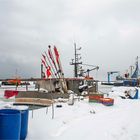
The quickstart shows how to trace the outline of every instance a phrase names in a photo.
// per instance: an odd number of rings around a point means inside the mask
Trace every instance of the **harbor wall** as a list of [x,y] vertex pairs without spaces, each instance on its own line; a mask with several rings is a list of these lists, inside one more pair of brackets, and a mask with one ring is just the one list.
[[39,98],[52,99],[50,100],[54,99],[63,98],[68,98],[69,96],[69,94],[58,93],[54,92],[54,93],[49,92],[51,93],[47,93],[39,91],[19,91],[18,96],[17,94],[16,98]]
[[[36,89],[37,87],[39,89],[35,91],[19,91],[18,96],[17,94],[16,98],[42,98],[51,99],[64,98],[68,98],[70,94],[71,93],[68,93],[64,94],[64,93],[60,91],[56,91],[59,86],[61,86],[59,79],[51,79],[51,81],[48,79],[43,80],[42,78],[42,80],[38,80],[36,83]],[[98,82],[93,80],[86,80],[86,81],[83,79],[76,79],[78,78],[74,79],[74,78],[72,79],[66,79],[66,82],[68,90],[70,90],[77,94],[77,95],[81,95],[81,92],[79,90],[79,85],[88,84],[89,88],[90,87],[87,91],[89,94],[94,93],[96,93],[98,90]],[[57,87],[56,85],[57,82]],[[85,83],[86,82],[88,83]]]
[[[78,94],[80,94],[79,90],[79,86],[82,85],[86,84],[91,87],[89,89],[90,92],[94,91],[92,92],[97,92],[98,90],[98,82],[93,80],[88,80],[77,78],[66,78],[65,81],[66,81],[67,89],[72,91]],[[61,84],[60,79],[47,79],[43,80],[39,80],[36,82],[36,86],[38,89],[38,90],[42,88],[48,90],[48,92],[52,91],[56,91],[58,88],[62,89],[62,85]]]

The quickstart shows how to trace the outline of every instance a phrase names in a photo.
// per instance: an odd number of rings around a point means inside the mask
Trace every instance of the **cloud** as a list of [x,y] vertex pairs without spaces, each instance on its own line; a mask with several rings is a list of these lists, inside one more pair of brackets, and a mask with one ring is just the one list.
[[[0,70],[0,77],[6,78],[11,76],[18,67],[18,70],[22,75],[22,77],[40,77],[40,65],[41,53],[47,50],[49,44],[57,46],[61,55],[61,59],[65,72],[65,76],[73,76],[73,67],[68,64],[74,56],[74,42],[76,42],[78,47],[82,47],[81,54],[83,62],[94,65],[99,65],[100,68],[98,78],[102,79],[106,79],[106,72],[112,70],[124,72],[132,64],[134,64],[135,58],[140,50],[139,47],[140,43],[139,39],[140,31],[140,21],[139,17],[140,9],[140,2],[137,0],[132,1],[124,0],[97,0],[70,0],[72,1],[62,0],[57,1],[53,0],[26,0],[22,1],[16,0],[1,0],[0,3],[0,49],[1,47],[0,56],[1,58],[0,63],[2,68]],[[95,71],[91,74],[95,77]]]

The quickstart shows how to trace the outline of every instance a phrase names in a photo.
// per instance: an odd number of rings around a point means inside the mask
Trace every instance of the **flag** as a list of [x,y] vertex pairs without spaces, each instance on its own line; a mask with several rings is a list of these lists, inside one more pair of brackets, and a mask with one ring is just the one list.
[[51,75],[51,70],[50,66],[48,66],[46,72],[48,79]]
[[42,54],[43,57],[46,63],[46,56]]
[[46,64],[44,60],[42,58],[41,60],[45,67],[46,69]]
[[4,95],[5,98],[8,98],[18,95],[18,91],[14,90],[5,90]]
[[54,51],[56,58],[56,60],[59,66],[59,54],[57,49],[54,45]]
[[56,66],[53,56],[50,50],[50,48],[49,46],[48,52],[49,56],[53,63],[56,69],[57,69]]
[[59,57],[59,54],[57,49],[54,45],[54,51],[57,63],[58,64],[59,70],[58,72],[62,74],[63,74],[63,72],[61,64]]

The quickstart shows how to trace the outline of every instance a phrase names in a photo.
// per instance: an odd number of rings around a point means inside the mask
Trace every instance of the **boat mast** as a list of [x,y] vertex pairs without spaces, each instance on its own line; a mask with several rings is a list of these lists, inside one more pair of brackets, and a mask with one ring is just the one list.
[[81,50],[81,46],[80,48],[77,48],[76,43],[74,43],[74,59],[72,59],[72,63],[71,61],[70,65],[74,65],[74,77],[78,77],[78,65],[83,63],[81,62],[78,61],[82,58],[78,56],[81,55],[76,52],[79,50]]
[[137,55],[136,60],[136,67],[134,72],[131,77],[132,78],[138,78],[139,74],[139,70],[138,59],[139,57]]

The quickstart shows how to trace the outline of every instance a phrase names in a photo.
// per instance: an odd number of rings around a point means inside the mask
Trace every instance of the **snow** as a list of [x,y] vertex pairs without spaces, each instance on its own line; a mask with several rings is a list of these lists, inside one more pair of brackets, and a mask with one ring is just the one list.
[[[105,89],[109,96],[114,99],[114,106],[105,106],[100,103],[89,103],[87,98],[80,98],[83,100],[75,99],[74,105],[70,105],[66,102],[58,102],[54,104],[54,117],[52,120],[52,106],[45,108],[38,109],[33,111],[33,117],[32,115],[32,111],[29,111],[29,115],[28,134],[26,140],[69,140],[94,140],[92,139],[99,140],[140,140],[140,99],[123,99],[118,96],[123,95],[125,90],[134,89],[134,87],[114,87],[110,88],[105,86],[101,89],[102,91]],[[2,101],[0,103],[2,105],[5,103]],[[57,107],[57,105],[62,105],[62,107]],[[138,87],[139,92],[140,94],[140,90]]]
[[[30,130],[28,135],[27,140],[37,139],[41,139],[43,140],[47,139],[52,140],[69,140],[73,139],[78,140],[86,140],[84,139],[90,140],[94,139],[103,140],[125,140],[140,139],[140,118],[139,120],[140,111],[138,106],[140,106],[140,101],[138,100],[132,100],[128,99],[124,100],[119,98],[117,98],[114,106],[110,107],[105,106],[101,104],[90,103],[89,104],[87,99],[80,101],[76,101],[74,105],[73,106],[69,106],[65,103],[61,103],[62,107],[63,108],[55,108],[55,114],[54,119],[51,119],[51,106],[47,115],[45,109],[41,109],[34,111],[34,115],[32,119],[31,115],[30,113],[29,120],[29,130]],[[91,113],[92,110],[94,110],[95,114]]]

